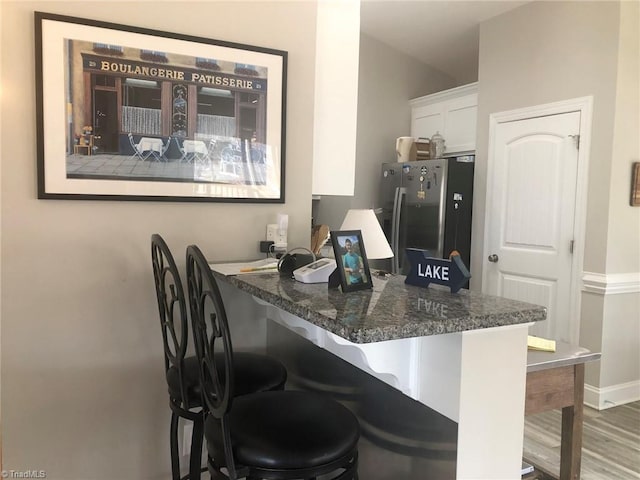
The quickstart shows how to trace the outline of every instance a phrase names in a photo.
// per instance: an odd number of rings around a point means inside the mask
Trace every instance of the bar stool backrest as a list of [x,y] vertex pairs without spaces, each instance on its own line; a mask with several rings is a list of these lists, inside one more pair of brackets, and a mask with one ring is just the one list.
[[[192,245],[187,248],[187,274],[189,298],[197,358],[200,366],[200,376],[204,405],[208,412],[218,419],[222,419],[226,413],[230,410],[234,393],[233,358],[232,343],[225,309],[220,291],[205,257],[197,246]],[[218,364],[224,361],[224,365]]]
[[158,234],[152,234],[151,248],[153,271],[163,339],[164,351],[165,374],[173,367],[178,376],[180,388],[180,398],[172,398],[172,401],[181,404],[182,408],[189,410],[190,406],[186,389],[184,360],[187,352],[188,338],[188,323],[186,302],[178,270],[170,250],[162,237]]

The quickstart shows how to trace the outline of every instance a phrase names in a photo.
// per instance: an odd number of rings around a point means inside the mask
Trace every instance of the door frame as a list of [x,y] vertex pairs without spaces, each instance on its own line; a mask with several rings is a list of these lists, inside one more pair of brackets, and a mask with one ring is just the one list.
[[567,100],[489,114],[489,140],[487,164],[487,186],[485,203],[484,236],[482,279],[482,292],[486,293],[488,269],[484,266],[489,253],[489,230],[491,223],[491,209],[493,198],[493,175],[495,150],[496,146],[495,141],[497,127],[501,124],[521,120],[574,112],[580,112],[580,136],[578,154],[578,166],[576,182],[575,214],[574,221],[574,240],[570,294],[570,320],[569,329],[571,342],[577,344],[579,336],[581,308],[581,298],[584,256],[584,251],[587,211],[588,173],[590,152],[593,100],[593,96],[586,96]]

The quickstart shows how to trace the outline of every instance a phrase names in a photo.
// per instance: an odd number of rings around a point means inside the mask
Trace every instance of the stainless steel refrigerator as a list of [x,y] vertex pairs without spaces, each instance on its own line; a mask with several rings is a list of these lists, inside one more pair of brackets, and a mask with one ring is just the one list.
[[452,250],[457,250],[466,266],[470,269],[470,252],[474,155],[466,155],[439,159],[401,163],[386,163],[382,165],[381,180],[381,200],[382,212],[379,219],[395,255],[384,268],[394,273],[407,273],[409,268],[405,253],[405,248],[416,248],[429,250],[433,257],[448,258]]

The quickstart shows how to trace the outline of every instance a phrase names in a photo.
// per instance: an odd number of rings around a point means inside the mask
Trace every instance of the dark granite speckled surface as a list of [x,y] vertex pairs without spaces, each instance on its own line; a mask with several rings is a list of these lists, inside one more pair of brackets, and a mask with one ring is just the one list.
[[327,284],[304,284],[275,273],[249,274],[234,276],[226,276],[214,271],[216,278],[223,280],[250,294],[350,341],[356,343],[367,343],[404,338],[433,335],[538,321],[546,319],[546,309],[540,306],[463,290],[456,294],[450,293],[449,289],[438,285],[423,288],[404,284],[405,276],[393,276],[387,279],[374,278],[374,290],[355,291],[344,294],[339,290],[327,290]]

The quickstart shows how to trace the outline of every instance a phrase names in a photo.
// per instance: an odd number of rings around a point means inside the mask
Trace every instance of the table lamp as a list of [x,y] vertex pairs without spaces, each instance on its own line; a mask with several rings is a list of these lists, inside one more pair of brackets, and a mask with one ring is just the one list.
[[340,230],[361,230],[363,242],[365,246],[367,257],[370,259],[382,259],[394,257],[393,253],[373,209],[349,209],[345,217]]

